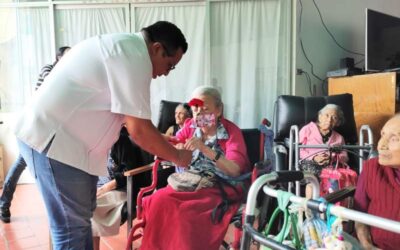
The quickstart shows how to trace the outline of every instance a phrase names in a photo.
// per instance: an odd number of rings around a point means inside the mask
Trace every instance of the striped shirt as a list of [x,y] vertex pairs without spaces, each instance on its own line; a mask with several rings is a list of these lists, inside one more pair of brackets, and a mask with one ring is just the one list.
[[44,80],[48,75],[54,67],[54,65],[52,64],[49,64],[45,65],[41,70],[41,74],[40,72],[39,77],[36,84],[35,90],[37,90],[42,84]]

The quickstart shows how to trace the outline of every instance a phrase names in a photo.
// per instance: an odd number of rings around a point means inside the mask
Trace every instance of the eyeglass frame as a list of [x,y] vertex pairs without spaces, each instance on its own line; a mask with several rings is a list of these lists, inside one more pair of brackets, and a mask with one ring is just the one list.
[[[171,53],[170,52],[165,45],[161,42],[159,42],[162,46],[164,50],[167,57],[172,57],[175,56]],[[169,67],[168,71],[174,70],[175,69],[175,65],[173,65],[170,63],[168,63],[168,67]]]
[[[174,54],[170,52],[166,45],[162,42],[160,41],[156,41],[153,39],[153,35],[148,31],[146,31],[146,35],[149,40],[154,43],[155,42],[156,42],[160,43],[164,50],[167,57],[173,57],[174,55]],[[169,67],[168,71],[174,70],[175,69],[175,65],[173,65],[169,63],[168,67]]]

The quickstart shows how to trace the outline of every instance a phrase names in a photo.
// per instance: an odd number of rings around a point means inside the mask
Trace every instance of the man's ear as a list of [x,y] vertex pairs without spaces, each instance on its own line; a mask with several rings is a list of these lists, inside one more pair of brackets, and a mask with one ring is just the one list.
[[152,54],[152,55],[156,55],[156,54],[161,52],[162,48],[162,44],[158,42],[155,42],[150,45],[150,50]]

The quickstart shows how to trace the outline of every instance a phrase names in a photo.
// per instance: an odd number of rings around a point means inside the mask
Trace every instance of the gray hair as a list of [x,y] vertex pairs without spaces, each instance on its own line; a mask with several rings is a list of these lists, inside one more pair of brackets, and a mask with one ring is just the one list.
[[215,88],[208,86],[199,86],[201,87],[197,87],[192,93],[192,98],[196,96],[203,95],[209,96],[213,98],[217,107],[223,107],[223,104],[220,92]]
[[186,103],[180,103],[176,106],[175,111],[179,108],[177,107],[182,107],[185,111],[185,112],[188,117],[192,117],[192,112],[190,106]]
[[323,107],[323,108],[318,111],[318,116],[322,114],[326,111],[332,109],[334,109],[336,112],[338,116],[338,121],[336,125],[336,126],[340,126],[340,125],[344,124],[345,120],[344,114],[340,106],[339,106],[335,104],[328,104]]

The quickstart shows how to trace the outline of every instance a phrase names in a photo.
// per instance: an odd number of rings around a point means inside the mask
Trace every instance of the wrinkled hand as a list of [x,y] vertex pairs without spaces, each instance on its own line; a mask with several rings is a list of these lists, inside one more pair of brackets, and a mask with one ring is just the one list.
[[201,152],[203,148],[206,147],[204,143],[200,138],[193,137],[186,141],[186,142],[184,146],[187,150],[193,151],[197,149],[199,149]]
[[177,166],[181,166],[184,167],[189,166],[190,162],[191,164],[192,156],[192,152],[188,150],[178,150],[178,158],[176,162],[174,162]]
[[179,144],[175,144],[175,148],[180,149],[184,149],[184,143],[177,143]]
[[103,186],[97,189],[96,197],[98,198],[99,197],[108,192],[109,191],[103,184]]
[[365,244],[361,246],[364,248],[362,249],[369,250],[383,250],[371,244]]
[[322,154],[317,154],[319,155],[314,156],[313,160],[320,165],[324,165],[329,163],[330,159],[329,154],[325,153],[320,153]]

